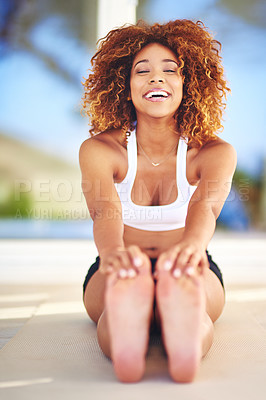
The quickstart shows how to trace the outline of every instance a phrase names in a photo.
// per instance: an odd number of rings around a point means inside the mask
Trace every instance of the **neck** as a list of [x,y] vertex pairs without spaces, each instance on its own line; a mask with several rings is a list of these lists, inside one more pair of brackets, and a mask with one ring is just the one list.
[[174,127],[173,120],[169,121],[155,120],[143,120],[139,121],[138,119],[136,131],[137,139],[144,149],[153,154],[154,157],[158,156],[162,156],[168,152],[170,148],[171,150],[177,142],[179,137],[174,131]]

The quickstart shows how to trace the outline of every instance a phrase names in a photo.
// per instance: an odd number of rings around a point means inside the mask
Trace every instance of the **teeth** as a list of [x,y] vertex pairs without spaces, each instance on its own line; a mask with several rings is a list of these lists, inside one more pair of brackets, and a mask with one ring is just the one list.
[[169,97],[168,96],[168,94],[164,91],[152,91],[145,95],[146,98],[151,98],[155,96]]

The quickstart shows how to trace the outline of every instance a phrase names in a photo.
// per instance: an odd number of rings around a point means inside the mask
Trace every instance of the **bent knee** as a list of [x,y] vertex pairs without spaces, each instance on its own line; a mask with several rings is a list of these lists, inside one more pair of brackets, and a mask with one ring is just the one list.
[[83,300],[84,306],[88,315],[93,322],[97,323],[103,311],[103,307],[99,304],[96,302],[92,301],[91,296],[86,293],[86,291],[85,291]]
[[90,318],[96,323],[97,323],[104,309],[104,299],[105,283],[105,279],[102,274],[97,271],[91,278],[87,284],[84,294],[83,300],[85,308]]
[[221,284],[221,283],[215,274],[211,271],[210,270],[208,276],[205,280],[206,302],[206,310],[212,321],[213,322],[214,322],[218,319],[222,312],[225,304],[225,294],[224,289]]

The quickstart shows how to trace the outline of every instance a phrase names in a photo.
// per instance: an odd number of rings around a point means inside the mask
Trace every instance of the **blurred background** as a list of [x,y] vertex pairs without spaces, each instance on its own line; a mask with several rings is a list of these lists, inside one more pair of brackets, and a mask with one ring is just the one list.
[[[89,121],[81,115],[82,84],[90,66],[90,60],[96,49],[96,41],[108,26],[104,19],[109,17],[101,11],[102,1],[95,0],[0,0],[0,208],[0,238],[92,238],[92,226],[81,191],[78,153],[80,145],[89,135]],[[228,105],[221,137],[236,148],[238,155],[238,165],[232,189],[218,221],[219,230],[250,231],[266,230],[266,142],[265,137],[266,115],[265,104],[266,82],[265,78],[266,64],[266,0],[260,0],[140,0],[128,0],[138,19],[143,19],[151,23],[183,18],[201,20],[222,44],[222,53],[226,76],[232,91],[228,99]],[[119,1],[112,0],[113,12],[118,15],[120,11]]]

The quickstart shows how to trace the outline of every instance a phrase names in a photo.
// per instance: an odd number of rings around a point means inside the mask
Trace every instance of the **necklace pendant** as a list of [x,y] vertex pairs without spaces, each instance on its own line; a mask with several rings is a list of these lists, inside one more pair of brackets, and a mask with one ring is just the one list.
[[152,162],[152,164],[155,168],[156,167],[160,165],[160,163],[156,163]]

